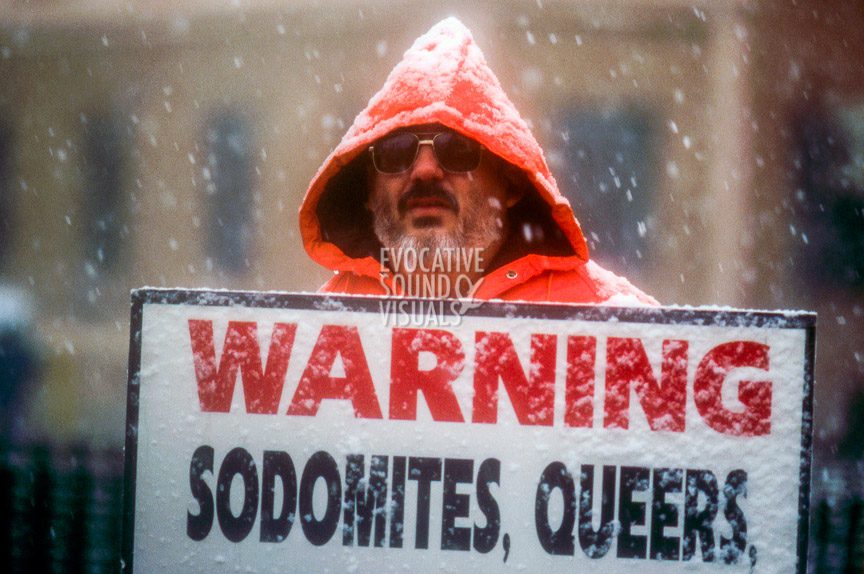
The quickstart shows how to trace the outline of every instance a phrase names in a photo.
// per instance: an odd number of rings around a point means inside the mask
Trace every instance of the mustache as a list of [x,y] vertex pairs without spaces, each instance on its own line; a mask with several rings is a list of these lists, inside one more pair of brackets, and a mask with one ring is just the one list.
[[411,201],[426,199],[432,199],[440,201],[458,213],[458,203],[455,197],[438,182],[420,180],[414,183],[400,198],[397,204],[398,211],[401,215],[406,212]]

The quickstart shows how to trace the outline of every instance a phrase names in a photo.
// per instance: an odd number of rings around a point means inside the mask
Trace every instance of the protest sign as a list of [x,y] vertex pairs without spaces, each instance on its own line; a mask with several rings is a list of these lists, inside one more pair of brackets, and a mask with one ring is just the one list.
[[127,571],[144,572],[428,572],[589,571],[601,573],[645,572],[804,573],[806,560],[815,315],[678,308],[636,308],[151,289],[133,292],[129,384],[124,561]]

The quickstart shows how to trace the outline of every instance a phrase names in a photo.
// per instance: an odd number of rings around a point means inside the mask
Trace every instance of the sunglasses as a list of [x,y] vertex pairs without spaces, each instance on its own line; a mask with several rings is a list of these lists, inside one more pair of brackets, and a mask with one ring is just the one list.
[[409,170],[416,160],[421,145],[431,145],[439,165],[447,172],[464,173],[477,169],[480,161],[482,146],[474,140],[454,132],[424,133],[403,132],[384,137],[369,148],[374,167],[381,174],[398,174]]

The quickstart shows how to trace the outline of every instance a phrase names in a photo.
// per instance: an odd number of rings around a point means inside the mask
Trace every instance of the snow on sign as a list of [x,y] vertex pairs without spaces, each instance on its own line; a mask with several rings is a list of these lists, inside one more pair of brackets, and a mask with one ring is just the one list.
[[607,308],[561,305],[450,302],[221,291],[140,290],[133,293],[128,412],[124,565],[133,572],[528,572],[665,573],[804,573],[806,554],[815,316],[811,314],[650,308]]

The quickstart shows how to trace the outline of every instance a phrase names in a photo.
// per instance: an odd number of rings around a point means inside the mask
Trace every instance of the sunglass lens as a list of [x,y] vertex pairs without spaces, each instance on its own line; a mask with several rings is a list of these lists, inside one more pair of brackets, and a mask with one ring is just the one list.
[[410,168],[416,156],[419,139],[414,133],[402,133],[390,136],[380,141],[375,145],[373,156],[377,170],[387,173],[400,173]]
[[444,169],[454,172],[466,172],[474,170],[479,166],[481,145],[475,141],[454,132],[442,132],[435,137],[435,150],[439,161]]

